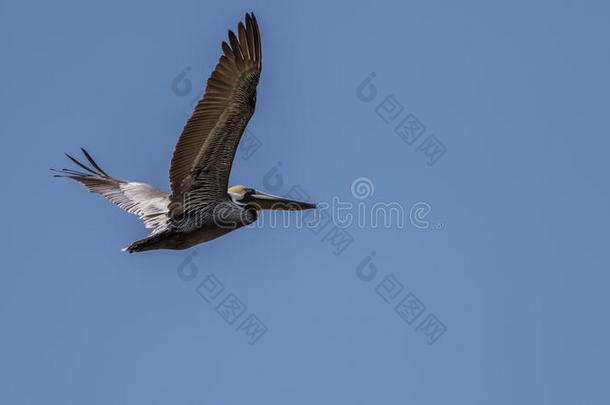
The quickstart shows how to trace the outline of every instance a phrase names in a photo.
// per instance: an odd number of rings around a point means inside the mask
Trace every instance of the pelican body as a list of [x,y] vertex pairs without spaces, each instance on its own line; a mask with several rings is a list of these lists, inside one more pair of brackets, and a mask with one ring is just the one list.
[[81,149],[90,166],[69,155],[66,156],[84,171],[69,169],[54,170],[56,177],[68,177],[81,183],[91,192],[101,195],[128,212],[139,216],[147,228],[154,228],[150,235],[133,243],[125,249],[128,253],[159,249],[186,249],[198,244],[212,240],[232,231],[255,222],[263,209],[290,210],[301,210],[315,208],[315,204],[281,198],[241,185],[228,188],[228,181],[236,149],[247,124],[254,112],[256,101],[256,90],[261,70],[261,45],[259,28],[254,13],[245,15],[245,24],[238,23],[237,36],[229,30],[229,44],[222,42],[223,54],[207,83],[206,90],[180,135],[172,157],[169,174],[171,194],[162,191],[148,184],[116,179],[102,170],[85,149]]

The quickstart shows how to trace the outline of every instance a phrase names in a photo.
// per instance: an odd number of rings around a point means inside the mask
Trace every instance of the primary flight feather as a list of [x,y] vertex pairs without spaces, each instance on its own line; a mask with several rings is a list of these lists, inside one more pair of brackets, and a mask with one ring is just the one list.
[[236,35],[229,30],[229,44],[222,42],[223,54],[207,82],[206,90],[180,135],[171,160],[169,175],[171,195],[147,184],[116,179],[102,170],[85,149],[80,148],[91,167],[68,155],[69,159],[85,171],[68,169],[56,170],[56,177],[68,177],[81,183],[90,191],[101,195],[128,212],[138,215],[143,221],[145,226],[154,229],[150,235],[133,243],[123,250],[134,252],[158,249],[185,249],[213,239],[256,221],[262,209],[299,210],[315,208],[315,204],[285,199],[242,186],[227,187],[236,149],[255,108],[257,87],[261,71],[261,44],[259,28],[254,13],[245,15],[245,23],[239,22]]

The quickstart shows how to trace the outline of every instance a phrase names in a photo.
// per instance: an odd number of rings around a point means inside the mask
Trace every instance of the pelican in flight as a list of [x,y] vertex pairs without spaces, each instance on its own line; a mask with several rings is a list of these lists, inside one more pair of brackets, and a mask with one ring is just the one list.
[[207,82],[206,90],[180,135],[171,160],[169,175],[171,195],[148,184],[116,179],[102,170],[85,149],[81,148],[90,167],[69,155],[66,156],[84,171],[68,169],[57,170],[55,176],[71,178],[83,184],[89,191],[103,196],[126,211],[139,216],[147,228],[154,228],[151,234],[123,249],[131,253],[159,249],[185,249],[213,239],[256,221],[262,209],[301,210],[316,208],[315,204],[291,200],[275,196],[240,185],[228,188],[228,181],[236,149],[247,124],[254,112],[256,100],[256,90],[261,70],[261,45],[259,29],[255,16],[251,13],[245,15],[245,26],[241,21],[237,28],[237,36],[230,30],[228,34],[230,44],[222,43],[223,54]]

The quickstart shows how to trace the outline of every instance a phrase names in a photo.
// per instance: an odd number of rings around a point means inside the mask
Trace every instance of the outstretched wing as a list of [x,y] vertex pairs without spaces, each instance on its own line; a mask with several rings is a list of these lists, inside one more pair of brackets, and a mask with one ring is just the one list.
[[173,153],[169,174],[172,193],[171,198],[171,216],[179,215],[184,210],[182,205],[186,195],[190,204],[197,204],[226,197],[230,172],[236,148],[247,124],[254,111],[256,99],[256,87],[259,80],[261,68],[261,45],[258,25],[253,13],[245,15],[245,26],[241,21],[238,25],[238,39],[233,32],[229,31],[229,45],[223,41],[222,48],[224,53],[207,83],[206,91],[184,128]]
[[69,155],[65,155],[79,166],[88,172],[83,172],[71,169],[53,170],[58,173],[54,177],[65,177],[73,179],[84,185],[89,191],[103,196],[127,212],[138,215],[143,221],[147,228],[160,228],[166,224],[169,199],[169,194],[147,184],[116,179],[110,176],[98,166],[85,149],[80,148],[94,169],[87,166]]

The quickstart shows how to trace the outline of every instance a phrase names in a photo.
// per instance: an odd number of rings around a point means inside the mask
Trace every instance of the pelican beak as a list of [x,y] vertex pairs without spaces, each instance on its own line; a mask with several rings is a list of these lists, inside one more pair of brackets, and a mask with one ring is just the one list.
[[293,200],[291,200],[268,194],[256,190],[248,196],[247,204],[253,205],[260,209],[287,210],[303,210],[317,208],[316,204],[309,203]]

